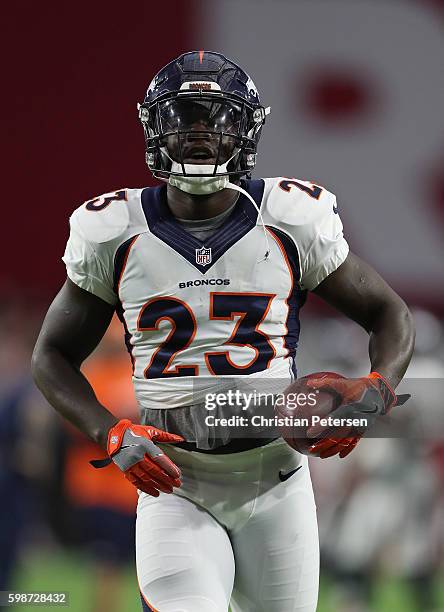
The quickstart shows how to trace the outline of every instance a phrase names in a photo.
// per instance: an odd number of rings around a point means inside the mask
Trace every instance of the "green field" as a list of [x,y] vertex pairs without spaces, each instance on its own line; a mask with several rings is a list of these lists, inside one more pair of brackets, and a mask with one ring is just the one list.
[[[16,575],[14,590],[30,592],[35,591],[67,591],[69,595],[69,605],[64,607],[54,606],[13,606],[17,612],[32,610],[44,612],[67,609],[73,612],[106,612],[95,608],[93,595],[96,576],[94,567],[84,556],[59,552],[27,556],[21,563]],[[414,606],[411,592],[408,586],[399,581],[380,581],[376,590],[375,600],[369,610],[380,612],[429,612],[424,610],[419,610]],[[121,612],[139,612],[141,608],[134,568],[130,566],[122,574],[120,593],[113,610]],[[337,597],[333,585],[324,579],[321,584],[318,612],[340,612],[337,608]],[[441,585],[439,595],[439,603],[435,609],[444,611],[444,591]]]

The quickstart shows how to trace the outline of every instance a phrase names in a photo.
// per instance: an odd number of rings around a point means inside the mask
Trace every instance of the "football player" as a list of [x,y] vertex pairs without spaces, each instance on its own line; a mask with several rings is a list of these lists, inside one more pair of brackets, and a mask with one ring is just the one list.
[[[258,378],[272,389],[276,379],[285,387],[296,377],[295,360],[299,331],[299,310],[311,290],[368,331],[371,373],[347,385],[328,378],[313,378],[313,388],[333,387],[348,411],[386,413],[396,401],[394,392],[411,358],[414,332],[408,307],[373,269],[348,250],[334,194],[317,184],[294,178],[251,179],[260,134],[270,109],[263,106],[253,81],[238,65],[216,52],[187,52],[163,68],[151,82],[138,112],[145,136],[147,166],[164,184],[155,188],[119,189],[87,201],[70,218],[71,231],[64,257],[68,278],[49,309],[33,354],[33,372],[37,384],[55,409],[106,450],[111,460],[139,490],[136,551],[137,571],[144,609],[165,612],[239,612],[314,612],[317,601],[319,560],[316,514],[307,458],[289,447],[274,429],[239,434],[239,428],[207,424],[205,399],[222,391],[253,388]],[[97,400],[80,367],[104,335],[114,312],[121,318],[133,366],[133,382],[141,413],[140,425],[116,418]],[[314,455],[327,456],[351,451],[364,431],[329,431],[312,448]],[[247,406],[237,399],[236,408],[220,405],[214,413],[219,419]]]

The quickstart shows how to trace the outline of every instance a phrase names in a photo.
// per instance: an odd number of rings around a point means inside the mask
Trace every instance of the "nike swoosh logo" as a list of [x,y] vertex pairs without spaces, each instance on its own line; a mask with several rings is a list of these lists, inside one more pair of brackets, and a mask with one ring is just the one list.
[[287,473],[283,473],[281,469],[279,472],[279,478],[281,482],[285,482],[287,480],[297,472],[298,470],[302,468],[302,465]]

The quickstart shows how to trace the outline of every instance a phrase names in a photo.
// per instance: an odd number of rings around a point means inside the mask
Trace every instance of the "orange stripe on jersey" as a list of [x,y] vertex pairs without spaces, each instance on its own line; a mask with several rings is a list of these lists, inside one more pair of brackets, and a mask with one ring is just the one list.
[[288,333],[288,320],[290,312],[289,300],[293,292],[294,286],[294,276],[292,268],[283,244],[280,239],[272,230],[272,229],[267,226],[265,228],[276,242],[283,256],[287,266],[291,280],[291,285],[290,290],[287,297],[285,301],[287,308],[287,315],[285,323],[286,332],[284,338],[284,345],[287,351],[287,357],[290,353],[290,350],[287,345],[286,341],[286,337]]
[[117,284],[116,291],[116,292],[118,296],[121,281],[125,270],[130,252],[133,246],[140,234],[134,237],[131,241],[127,249],[124,260]]

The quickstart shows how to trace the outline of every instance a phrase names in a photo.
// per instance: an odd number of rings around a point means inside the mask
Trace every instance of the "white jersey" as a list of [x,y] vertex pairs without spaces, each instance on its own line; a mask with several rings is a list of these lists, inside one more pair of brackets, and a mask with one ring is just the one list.
[[186,231],[173,217],[166,203],[166,186],[141,189],[122,189],[86,202],[74,212],[70,219],[71,231],[63,259],[70,279],[79,286],[115,306],[125,328],[126,341],[133,363],[133,379],[137,398],[142,407],[167,408],[190,405],[203,400],[205,394],[216,388],[221,377],[274,377],[289,378],[294,362],[299,333],[299,310],[305,299],[306,290],[312,290],[345,260],[348,250],[334,194],[309,182],[281,177],[242,181],[242,186],[254,199],[262,214],[264,227],[255,208],[242,193],[233,211],[223,224],[203,243]]

